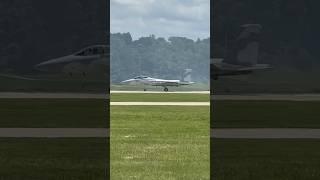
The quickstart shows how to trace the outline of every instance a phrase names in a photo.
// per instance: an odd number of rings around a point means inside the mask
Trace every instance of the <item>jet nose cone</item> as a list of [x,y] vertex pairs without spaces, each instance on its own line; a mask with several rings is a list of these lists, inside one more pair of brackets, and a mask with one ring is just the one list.
[[119,82],[121,83],[127,83],[131,81],[129,80],[125,80],[123,81]]
[[43,70],[43,66],[44,67],[43,63],[40,63],[33,66],[33,68],[37,70]]
[[42,71],[49,71],[53,69],[62,64],[63,64],[74,61],[75,60],[77,59],[74,56],[70,55],[68,56],[66,56],[58,58],[53,59],[43,62],[40,63],[34,66],[35,69]]

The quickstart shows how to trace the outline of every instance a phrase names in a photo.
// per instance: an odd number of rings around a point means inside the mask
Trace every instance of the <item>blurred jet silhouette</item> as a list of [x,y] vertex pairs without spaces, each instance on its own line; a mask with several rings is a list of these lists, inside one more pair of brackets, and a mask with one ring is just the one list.
[[[173,80],[159,79],[146,76],[138,76],[131,79],[126,80],[121,82],[122,83],[128,83],[126,84],[136,83],[153,86],[159,86],[163,87],[165,92],[167,92],[169,86],[173,86],[177,87],[185,85],[190,85],[195,83],[191,81],[191,74],[192,70],[190,69],[185,69],[185,71],[182,77],[182,80]],[[144,89],[145,91],[147,90],[145,89]]]
[[71,77],[76,74],[80,74],[85,77],[89,73],[97,73],[97,68],[99,68],[100,72],[107,73],[106,69],[105,69],[108,65],[107,59],[109,55],[107,46],[103,45],[93,45],[95,46],[90,46],[83,49],[73,54],[46,61],[41,63],[34,66],[37,70],[45,72],[52,72],[56,73],[61,72],[66,73]]
[[210,60],[211,66],[211,73],[212,79],[217,80],[219,76],[228,76],[248,74],[252,73],[255,71],[263,70],[272,68],[267,64],[257,64],[258,59],[259,43],[259,35],[261,31],[262,27],[260,24],[247,24],[240,26],[244,29],[236,40],[231,49],[227,54],[225,58],[214,58]]

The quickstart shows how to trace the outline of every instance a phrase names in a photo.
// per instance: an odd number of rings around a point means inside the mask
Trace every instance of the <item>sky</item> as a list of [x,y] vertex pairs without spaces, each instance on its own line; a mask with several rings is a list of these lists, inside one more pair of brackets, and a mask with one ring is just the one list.
[[186,37],[195,40],[199,38],[201,39],[208,38],[210,34],[210,0],[111,0],[111,33],[123,33],[130,32],[134,40],[143,37],[149,36],[153,34],[157,37],[162,37],[166,38],[173,36]]

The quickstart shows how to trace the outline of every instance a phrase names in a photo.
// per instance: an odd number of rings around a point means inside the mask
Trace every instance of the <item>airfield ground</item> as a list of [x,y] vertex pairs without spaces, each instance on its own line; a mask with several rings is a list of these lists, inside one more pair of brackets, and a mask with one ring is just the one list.
[[58,77],[38,76],[25,76],[35,80],[30,80],[20,79],[15,77],[11,78],[5,77],[0,77],[1,86],[0,89],[1,92],[82,92],[91,93],[95,92],[98,93],[102,93],[108,86],[105,79],[93,81],[93,80],[88,81],[80,77],[78,78],[71,78],[67,76]]
[[[111,106],[111,124],[112,128],[111,135],[111,157],[112,179],[168,179],[172,178],[195,179],[202,177],[202,179],[209,179],[209,106],[199,107],[133,106]],[[104,175],[104,163],[108,161],[102,158],[108,153],[106,149],[104,154],[100,152],[107,143],[106,139],[92,138],[83,139],[75,138],[71,139],[63,138],[56,139],[28,138],[19,139],[15,138],[0,138],[0,147],[8,147],[0,153],[0,158],[8,162],[6,168],[12,170],[7,174],[3,174],[3,179],[59,179],[96,179],[101,179]],[[1,99],[0,104],[1,119],[0,127],[56,127],[63,128],[70,127],[74,128],[87,127],[107,127],[107,121],[105,111],[105,99],[51,99],[20,99]],[[187,97],[183,95],[173,95],[153,98],[162,101],[181,101]],[[144,101],[153,100],[143,95],[132,97],[130,93],[129,98]],[[201,95],[193,99],[196,99],[209,101],[209,94],[205,97]],[[29,169],[38,170],[34,173],[28,173]],[[119,102],[125,97],[117,97]],[[17,163],[25,160],[26,163]],[[59,166],[59,162],[64,164]],[[18,175],[13,176],[13,172]]]
[[171,94],[160,93],[156,94],[152,93],[139,94],[133,93],[128,94],[118,93],[113,93],[115,94],[111,94],[111,101],[114,102],[209,102],[209,94],[186,94],[188,93],[182,94],[182,93],[177,94],[169,93]]
[[[319,170],[320,144],[318,140],[279,139],[275,140],[223,139],[211,138],[211,156],[213,165],[209,166],[209,106],[177,106],[111,106],[111,179],[200,179],[209,179],[209,167],[213,172],[212,177],[216,179],[272,179],[277,180],[302,179],[315,180],[320,178]],[[100,179],[104,178],[105,156],[107,150],[103,149],[108,141],[104,138],[69,139],[65,138],[55,139],[32,139],[0,138],[0,165],[0,179],[82,179]],[[100,127],[107,128],[105,100],[99,99],[0,99],[0,127]],[[291,127],[320,128],[319,113],[320,101],[309,102],[299,101],[274,101],[218,100],[214,105],[213,128],[220,128],[284,128]],[[110,101],[136,101],[181,102],[185,101],[202,102],[209,102],[209,95],[193,94],[133,94],[112,95]]]
[[106,117],[107,115],[106,104],[105,100],[101,99],[1,99],[0,104],[0,127],[3,128],[13,127],[26,128],[104,128],[108,126]]
[[55,180],[105,180],[106,174],[106,169],[108,158],[108,149],[106,145],[107,141],[105,138],[82,138],[62,139],[30,138],[0,138],[0,179],[5,180]]
[[[320,147],[318,139],[270,139],[266,138],[276,134],[269,134],[258,140],[254,135],[249,139],[223,139],[211,138],[211,178],[222,180],[236,180],[240,179],[253,180],[257,179],[262,180],[289,180],[293,179],[306,180],[315,180],[320,178],[320,161],[318,160],[320,156]],[[297,101],[293,100],[258,100],[254,98],[250,100],[235,100],[230,99],[226,100],[214,100],[214,114],[211,120],[211,128],[240,128],[255,128],[260,135],[266,129],[259,131],[259,128],[301,128],[295,136],[303,136],[305,133],[302,128],[320,128],[319,115],[320,101],[305,101],[299,97]],[[284,129],[280,134],[286,136]],[[286,129],[290,131],[295,129]],[[284,97],[279,95],[280,98]]]
[[148,106],[111,106],[111,174],[114,179],[148,179],[152,180],[179,179],[209,179],[209,126],[209,107],[178,107]]
[[319,121],[320,113],[319,109],[320,107],[320,101],[255,101],[239,101],[228,100],[226,101],[215,101],[214,106],[214,114],[212,120],[211,127],[214,128],[320,128],[320,119]]
[[[106,116],[108,115],[107,110],[106,100],[97,98],[89,99],[75,99],[73,96],[69,99],[64,96],[65,98],[54,99],[51,94],[49,99],[43,98],[26,98],[25,94],[22,98],[1,99],[0,104],[0,113],[1,115],[0,128],[8,127],[7,128],[13,127],[38,128],[103,128],[108,126]],[[193,95],[187,94],[111,94],[111,101],[122,102],[120,101],[132,102],[136,101],[145,102],[151,101],[156,102],[185,102],[183,101],[194,102],[209,101],[209,94],[197,94]],[[29,94],[34,97],[34,93]]]
[[[107,127],[106,110],[105,100],[101,99],[1,99],[0,104],[0,110],[1,116],[0,127],[29,127],[27,128],[41,127],[56,128],[54,127],[73,128],[89,127],[96,128],[100,128]],[[212,127],[217,128],[320,128],[319,113],[320,101],[305,102],[301,101],[235,101],[229,100],[227,101],[215,101],[214,106],[214,115],[212,119]],[[208,100],[208,95],[198,94],[164,94],[160,94],[111,94],[111,101],[124,101],[128,98],[128,101],[161,101],[171,101],[175,102],[189,101],[199,102]]]
[[275,140],[265,139],[258,140],[246,139],[238,140],[240,139],[216,139],[212,138],[211,141],[211,179],[228,180],[271,180],[316,180],[320,178],[320,140],[279,139]]

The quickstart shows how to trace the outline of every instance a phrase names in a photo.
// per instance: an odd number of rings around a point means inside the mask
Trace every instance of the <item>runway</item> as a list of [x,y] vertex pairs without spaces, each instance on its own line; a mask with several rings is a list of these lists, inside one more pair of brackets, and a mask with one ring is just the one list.
[[[224,129],[211,129],[210,136],[211,138],[230,139],[320,139],[320,129],[289,128],[236,128]],[[105,138],[110,136],[109,129],[105,128],[0,128],[0,137],[3,138]]]
[[3,138],[100,138],[109,137],[109,129],[103,128],[0,128],[0,137]]
[[210,136],[211,138],[234,139],[320,139],[320,129],[315,129],[293,128],[234,128],[226,129],[220,128],[218,129],[211,129]]
[[[0,98],[17,99],[21,98],[22,99],[46,99],[44,98],[51,99],[110,99],[110,96],[108,94],[96,93],[73,93],[69,92],[63,93],[56,93],[34,92],[0,92]],[[211,100],[270,100],[279,101],[277,100],[290,101],[320,101],[320,94],[248,94],[246,95],[211,95]],[[111,91],[111,93],[124,93],[122,94],[128,93],[135,94],[133,93],[142,94],[140,93],[149,94],[180,94],[209,94],[209,91],[183,91],[173,92],[151,91]]]
[[52,93],[32,92],[0,92],[0,99],[24,99],[109,99],[109,95],[105,94],[101,94],[85,93]]
[[210,102],[110,102],[110,105],[113,106],[210,106]]
[[210,99],[213,100],[261,100],[280,101],[320,101],[320,94],[250,94],[246,95],[211,95]]
[[[85,93],[59,92],[55,93],[39,92],[0,92],[0,99],[5,99],[3,98],[10,99],[110,99],[110,98],[109,94],[97,93]],[[134,93],[141,94],[209,94],[209,91],[185,91],[173,92],[153,91],[111,91],[111,93],[118,93],[127,94],[125,93],[134,94]]]

